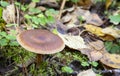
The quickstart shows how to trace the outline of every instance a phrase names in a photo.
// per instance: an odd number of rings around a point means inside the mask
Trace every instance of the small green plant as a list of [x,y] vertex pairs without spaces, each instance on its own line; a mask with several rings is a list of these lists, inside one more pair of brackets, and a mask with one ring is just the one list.
[[29,72],[31,75],[36,76],[48,76],[49,75],[54,76],[53,69],[49,67],[48,68],[48,63],[46,62],[42,62],[38,68],[37,66],[37,69],[35,64],[30,65],[30,66],[29,70],[30,68]]
[[25,12],[26,10],[27,12],[28,7],[27,3],[26,5],[22,5],[21,3],[17,2],[15,2],[15,4],[18,8],[21,7],[21,10]]
[[98,65],[98,63],[94,61],[90,62],[89,62],[93,67],[97,67]]
[[68,67],[69,66],[65,66],[61,68],[62,72],[72,73],[73,72],[72,68]]
[[120,14],[116,14],[118,15],[113,15],[109,16],[110,22],[111,22],[116,25],[120,23]]
[[90,66],[90,64],[86,61],[85,61],[80,64],[85,67],[87,66]]
[[21,60],[21,56],[24,62],[25,61],[26,61],[32,57],[33,57],[36,55],[30,52],[25,51],[22,47],[19,47],[19,45],[17,41],[16,40],[16,31],[14,30],[10,30],[9,34],[4,31],[1,31],[0,34],[0,46],[2,51],[1,51],[7,59],[11,59],[16,63],[20,63],[18,64],[22,63]]
[[[36,14],[38,15],[33,15],[27,14],[23,17],[28,21],[26,22],[34,28],[36,28],[40,27],[40,25],[44,26],[44,28],[46,24],[49,23],[54,23],[55,21],[54,17],[51,15],[53,15],[52,11],[54,10],[48,10],[45,12],[45,16],[41,11],[38,11],[38,9],[33,8],[29,11],[35,14]],[[35,13],[35,11],[36,11],[36,12]]]
[[80,22],[81,25],[83,20],[84,21],[85,20],[83,16],[79,16],[78,18]]
[[[16,40],[16,36],[11,34],[7,34],[7,33],[3,31],[1,32],[0,33],[0,46],[9,46],[7,45],[12,46],[18,46],[19,45]],[[13,32],[13,30],[10,31]]]
[[60,57],[62,61],[63,58],[64,62],[66,59],[66,65],[70,65],[68,64],[73,60],[75,60],[80,61],[82,66],[85,67],[90,66],[97,67],[98,65],[98,63],[94,61],[90,62],[89,62],[88,58],[84,56],[84,55],[79,52],[72,52],[66,51],[68,52],[58,53],[56,55],[59,59]]
[[105,42],[105,47],[108,52],[113,53],[120,53],[120,41],[118,41],[120,40],[116,41],[116,43],[108,41]]

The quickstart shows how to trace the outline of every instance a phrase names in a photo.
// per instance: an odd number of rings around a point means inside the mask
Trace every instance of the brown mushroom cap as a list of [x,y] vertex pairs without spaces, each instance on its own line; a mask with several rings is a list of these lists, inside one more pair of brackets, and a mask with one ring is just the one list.
[[65,45],[63,41],[59,36],[54,34],[49,31],[40,29],[35,29],[33,30],[28,30],[24,31],[19,34],[18,33],[17,39],[18,43],[24,48],[29,51],[40,54],[51,54],[62,51],[64,49]]

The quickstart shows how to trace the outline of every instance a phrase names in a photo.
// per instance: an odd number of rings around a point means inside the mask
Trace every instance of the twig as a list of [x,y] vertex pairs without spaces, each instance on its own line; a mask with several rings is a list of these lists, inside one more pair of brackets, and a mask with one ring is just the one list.
[[[17,23],[17,26],[15,28],[17,32],[17,33],[20,33],[22,31],[20,30],[20,12],[21,12],[21,4],[20,5],[19,8],[16,7],[16,12],[17,12],[17,22],[16,22]],[[21,2],[20,2],[21,3]]]
[[62,3],[62,5],[61,5],[59,13],[58,20],[60,20],[62,13],[64,7],[66,2],[66,0],[63,0]]

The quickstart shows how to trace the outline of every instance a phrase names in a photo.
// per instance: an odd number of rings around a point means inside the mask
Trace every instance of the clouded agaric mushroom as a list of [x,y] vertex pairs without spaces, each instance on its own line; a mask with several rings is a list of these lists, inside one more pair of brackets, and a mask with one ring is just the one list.
[[[28,30],[24,31],[19,34],[18,33],[17,39],[18,43],[24,48],[29,51],[36,53],[37,53],[37,58],[41,59],[42,55],[40,54],[52,54],[62,51],[64,49],[65,45],[63,41],[59,36],[54,34],[49,31],[40,29],[36,29],[32,30]],[[42,60],[37,61],[39,62]]]

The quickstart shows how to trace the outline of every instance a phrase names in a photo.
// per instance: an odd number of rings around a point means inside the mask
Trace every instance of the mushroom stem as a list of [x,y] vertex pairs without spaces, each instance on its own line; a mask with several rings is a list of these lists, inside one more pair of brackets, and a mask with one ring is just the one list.
[[38,67],[43,60],[42,59],[42,54],[37,54],[36,61]]

